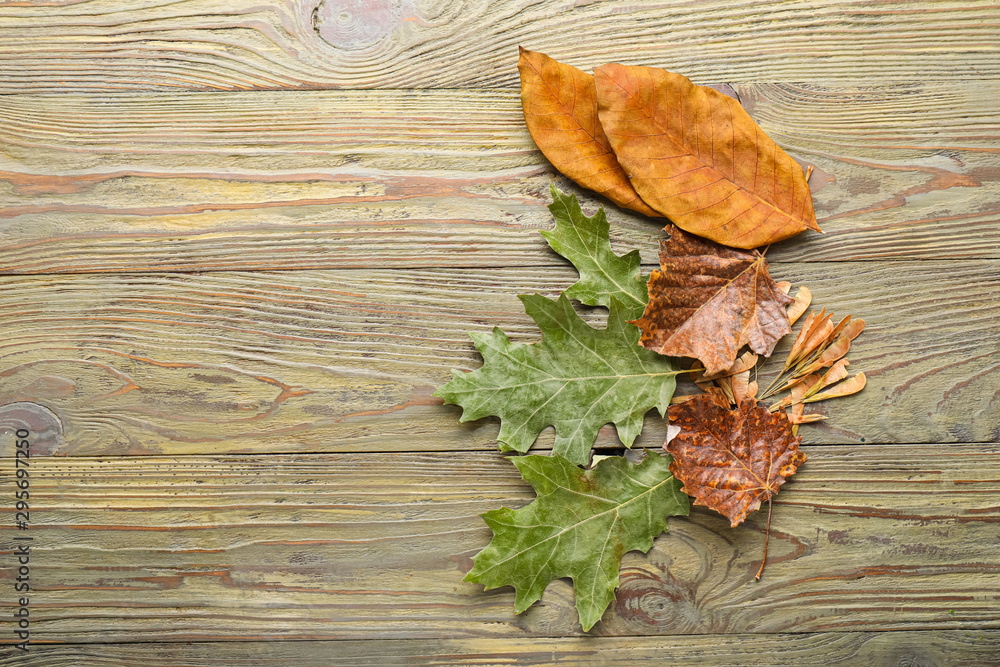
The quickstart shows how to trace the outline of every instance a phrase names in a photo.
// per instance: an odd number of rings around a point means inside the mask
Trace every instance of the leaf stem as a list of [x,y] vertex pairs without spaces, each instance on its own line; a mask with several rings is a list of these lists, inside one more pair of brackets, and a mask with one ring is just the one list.
[[787,371],[787,369],[779,373],[771,382],[764,391],[759,397],[761,400],[765,399],[774,394],[782,391],[782,389],[772,390],[777,383],[780,381]]
[[758,582],[760,580],[767,558],[768,545],[771,519],[772,508],[771,497],[768,497],[768,516],[765,535],[765,541],[763,559],[755,578]]
[[703,372],[705,369],[701,367],[687,369],[686,370],[668,371],[660,373],[657,373],[657,375],[666,376],[679,375],[689,373]]

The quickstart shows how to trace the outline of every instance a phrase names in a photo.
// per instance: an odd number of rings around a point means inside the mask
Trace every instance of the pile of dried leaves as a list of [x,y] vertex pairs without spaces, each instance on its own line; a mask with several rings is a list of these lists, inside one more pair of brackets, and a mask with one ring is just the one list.
[[[538,498],[520,510],[502,508],[482,515],[495,534],[465,579],[490,587],[514,586],[518,614],[537,601],[553,578],[572,577],[581,625],[588,631],[601,617],[614,596],[622,555],[630,550],[648,550],[670,516],[688,514],[690,498],[723,514],[735,527],[773,495],[807,458],[799,448],[798,426],[825,418],[804,412],[805,404],[861,391],[865,374],[848,375],[846,354],[865,323],[847,316],[835,324],[832,314],[810,312],[791,347],[782,371],[762,392],[755,374],[761,357],[768,357],[809,307],[812,295],[803,286],[792,299],[788,282],[774,282],[759,247],[816,227],[806,173],[755,124],[735,99],[660,69],[614,65],[599,66],[593,76],[522,48],[520,63],[524,115],[533,139],[553,165],[580,185],[597,191],[625,208],[672,221],[660,251],[660,268],[642,277],[637,250],[620,257],[610,249],[609,225],[603,210],[588,218],[575,198],[552,188],[555,229],[542,233],[552,248],[575,266],[581,278],[554,301],[537,294],[519,297],[543,335],[537,344],[513,344],[501,330],[471,335],[485,362],[479,370],[455,375],[436,395],[463,408],[462,421],[500,417],[499,449],[526,452],[546,426],[555,427],[554,454],[514,457],[515,464]],[[602,425],[613,422],[625,447],[631,447],[652,407],[671,422],[665,455],[652,454],[634,465],[623,457],[607,457],[589,469],[591,448]],[[609,309],[606,327],[598,330],[581,319],[570,300]],[[687,374],[704,393],[674,397],[677,376]],[[763,400],[788,392],[768,407]]]

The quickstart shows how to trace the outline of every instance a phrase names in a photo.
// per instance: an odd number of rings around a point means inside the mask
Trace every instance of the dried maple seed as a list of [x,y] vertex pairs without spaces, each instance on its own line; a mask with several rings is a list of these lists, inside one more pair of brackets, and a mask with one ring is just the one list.
[[803,402],[808,403],[817,402],[823,400],[851,395],[860,392],[866,385],[866,377],[863,373],[859,373],[854,376],[835,386],[831,389],[806,398]]
[[811,292],[804,286],[799,289],[794,298],[794,302],[788,306],[787,312],[790,324],[793,325],[808,308],[811,302]]

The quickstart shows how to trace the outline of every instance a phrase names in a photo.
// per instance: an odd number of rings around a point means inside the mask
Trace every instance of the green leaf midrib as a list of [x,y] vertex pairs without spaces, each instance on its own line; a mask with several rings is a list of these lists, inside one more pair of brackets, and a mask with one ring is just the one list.
[[[557,538],[569,531],[576,529],[593,520],[602,517],[612,511],[618,512],[622,508],[654,492],[661,487],[675,479],[672,475],[653,486],[648,486],[628,477],[635,483],[648,489],[624,502],[616,504],[610,508],[564,528],[557,533],[542,540],[521,551],[515,553],[477,574],[481,576],[517,557],[523,556],[538,546]],[[615,502],[612,500],[582,493],[556,483],[558,488],[545,494],[537,495],[538,499],[546,498],[559,490],[567,491],[573,494],[606,502]],[[520,524],[509,524],[513,527],[524,529],[546,527],[542,524],[526,525]],[[614,521],[621,521],[620,516],[612,522],[611,527],[615,525]],[[545,475],[540,475],[546,479],[555,482]],[[611,534],[610,528],[607,534]]]
[[[494,387],[489,388],[497,391],[501,391],[505,389],[511,389],[543,384],[551,382],[560,382],[566,384],[574,382],[582,382],[598,380],[619,380],[635,378],[650,378],[675,376],[691,372],[687,370],[681,370],[679,371],[671,371],[656,373],[651,373],[620,375],[590,376],[569,378],[560,378],[552,377],[541,380],[516,384],[512,384]],[[465,390],[449,390],[453,394],[465,394],[479,392],[483,390],[484,386],[477,386],[473,388]]]

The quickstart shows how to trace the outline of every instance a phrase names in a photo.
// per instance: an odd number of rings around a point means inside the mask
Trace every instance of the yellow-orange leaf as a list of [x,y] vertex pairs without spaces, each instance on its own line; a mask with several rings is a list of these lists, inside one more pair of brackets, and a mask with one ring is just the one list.
[[748,371],[758,363],[759,356],[750,351],[746,351],[726,370],[720,373],[709,375],[704,375],[699,379],[708,380],[714,380],[723,377],[731,376]]
[[804,402],[809,403],[824,400],[831,398],[847,396],[861,391],[866,386],[866,378],[863,372],[858,374],[833,387],[832,389],[817,394],[806,399]]
[[619,161],[639,195],[649,206],[670,218],[678,227],[728,246],[749,249],[786,239],[806,229],[817,229],[810,191],[801,167],[759,128],[737,101],[713,89],[694,85],[684,76],[655,68],[606,64],[594,70],[600,122]]
[[787,311],[790,324],[794,324],[808,308],[811,303],[811,292],[808,288],[803,286],[799,289],[794,298],[794,302],[788,306]]
[[560,63],[541,53],[521,48],[518,66],[521,80],[522,106],[527,127],[536,144],[550,162],[561,172],[582,186],[596,191],[621,206],[654,217],[660,216],[639,198],[611,149],[610,144],[599,122],[594,77],[571,66]]

